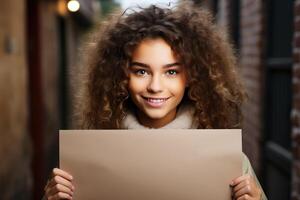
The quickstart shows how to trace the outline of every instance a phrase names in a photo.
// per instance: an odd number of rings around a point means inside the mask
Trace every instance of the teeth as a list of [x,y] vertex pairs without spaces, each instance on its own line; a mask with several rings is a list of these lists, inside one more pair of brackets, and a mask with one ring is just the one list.
[[148,102],[149,101],[153,103],[160,103],[165,101],[167,99],[156,99],[148,98]]

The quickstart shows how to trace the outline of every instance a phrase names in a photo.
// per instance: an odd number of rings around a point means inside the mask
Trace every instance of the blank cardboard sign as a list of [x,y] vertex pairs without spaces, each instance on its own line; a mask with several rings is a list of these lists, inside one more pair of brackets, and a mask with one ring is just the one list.
[[194,200],[198,199],[209,200],[231,200],[231,191],[229,184],[232,179],[242,175],[242,160],[241,129],[205,129],[199,130],[190,129],[186,130],[180,129],[173,130],[160,129],[156,130],[66,130],[60,131],[60,168],[72,174],[74,178],[75,191],[74,200]]

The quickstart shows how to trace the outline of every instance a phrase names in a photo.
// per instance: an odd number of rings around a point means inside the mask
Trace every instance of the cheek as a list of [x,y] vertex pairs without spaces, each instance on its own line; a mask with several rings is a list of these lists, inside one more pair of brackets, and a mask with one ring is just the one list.
[[180,79],[176,81],[175,80],[172,84],[168,84],[170,85],[170,91],[171,91],[175,94],[179,95],[183,95],[185,91],[186,87],[186,81],[183,77],[182,79]]
[[129,92],[133,95],[133,94],[138,93],[144,91],[146,87],[145,82],[146,81],[142,81],[138,79],[132,78],[130,80],[129,78],[128,88]]

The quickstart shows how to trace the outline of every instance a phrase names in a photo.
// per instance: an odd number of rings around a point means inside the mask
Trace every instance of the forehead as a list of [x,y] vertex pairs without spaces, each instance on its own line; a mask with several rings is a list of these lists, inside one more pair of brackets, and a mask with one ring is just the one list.
[[154,64],[166,64],[178,61],[174,52],[168,43],[164,40],[160,38],[156,38],[158,39],[145,39],[137,45],[132,54],[132,61],[136,61],[143,62],[149,64],[153,63]]

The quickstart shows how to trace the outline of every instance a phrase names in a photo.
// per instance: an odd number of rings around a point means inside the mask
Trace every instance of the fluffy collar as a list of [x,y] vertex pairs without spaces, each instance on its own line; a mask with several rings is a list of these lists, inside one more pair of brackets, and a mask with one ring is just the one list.
[[[193,129],[197,128],[197,127],[193,120],[194,109],[192,106],[188,105],[182,105],[178,110],[177,115],[176,113],[176,118],[168,124],[161,128],[164,129]],[[128,112],[126,117],[125,118],[122,123],[122,128],[125,129],[151,129],[149,128],[144,126],[139,123],[136,117],[136,115],[132,112]]]

